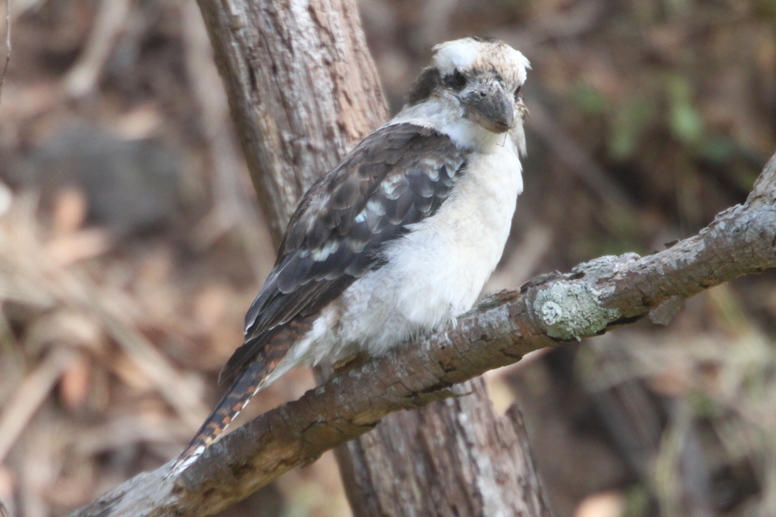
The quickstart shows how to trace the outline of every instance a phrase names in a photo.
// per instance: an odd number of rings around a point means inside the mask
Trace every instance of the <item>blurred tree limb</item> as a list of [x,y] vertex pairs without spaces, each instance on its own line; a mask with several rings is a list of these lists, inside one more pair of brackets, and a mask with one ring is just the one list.
[[603,257],[577,266],[570,273],[539,276],[515,291],[507,291],[488,297],[453,329],[408,344],[335,377],[296,401],[268,412],[228,436],[214,446],[175,483],[161,483],[166,467],[138,475],[73,515],[210,515],[240,500],[293,467],[314,461],[325,451],[369,431],[385,415],[403,409],[413,409],[456,394],[451,387],[488,370],[516,362],[527,352],[568,340],[598,334],[610,328],[636,321],[670,300],[685,299],[711,287],[743,275],[754,274],[776,266],[776,154],[766,166],[746,202],[719,213],[713,222],[697,235],[681,241],[666,250],[643,258],[631,253],[617,257]]
[[10,4],[10,0],[6,0],[5,5],[5,25],[6,39],[5,37],[6,55],[5,60],[1,71],[0,72],[0,105],[2,102],[2,90],[7,72],[11,57],[12,46],[11,41],[11,25]]

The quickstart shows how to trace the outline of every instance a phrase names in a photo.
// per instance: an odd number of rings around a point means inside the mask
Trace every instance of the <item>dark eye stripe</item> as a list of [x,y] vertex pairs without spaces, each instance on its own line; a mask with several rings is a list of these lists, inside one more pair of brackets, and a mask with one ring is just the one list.
[[466,87],[467,81],[466,77],[457,69],[451,74],[449,74],[443,77],[443,84],[451,89],[455,91],[461,91]]

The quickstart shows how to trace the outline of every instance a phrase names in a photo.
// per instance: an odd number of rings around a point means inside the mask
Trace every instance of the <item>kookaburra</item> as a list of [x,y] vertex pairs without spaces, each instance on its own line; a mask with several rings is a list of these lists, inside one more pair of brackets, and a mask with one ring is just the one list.
[[169,473],[177,474],[194,462],[257,393],[296,366],[336,362],[359,352],[375,356],[410,338],[447,324],[472,307],[501,256],[508,236],[517,198],[523,189],[520,156],[525,150],[523,120],[526,110],[520,93],[530,64],[522,54],[505,43],[491,39],[467,38],[436,45],[430,66],[424,70],[410,92],[407,103],[393,119],[360,142],[334,169],[317,181],[303,197],[290,220],[273,270],[247,313],[244,344],[236,350],[221,373],[220,381],[232,384]]

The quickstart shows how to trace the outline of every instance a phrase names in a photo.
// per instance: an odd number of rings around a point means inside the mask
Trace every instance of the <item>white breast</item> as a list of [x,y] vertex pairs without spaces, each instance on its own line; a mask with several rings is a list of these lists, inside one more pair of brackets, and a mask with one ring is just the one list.
[[[515,146],[511,139],[504,139],[503,145],[498,145],[483,153],[472,153],[464,175],[456,184],[450,197],[434,216],[414,225],[409,234],[388,244],[385,251],[387,264],[357,281],[344,293],[345,311],[340,322],[339,339],[352,344],[356,341],[370,354],[375,355],[406,339],[420,330],[435,327],[470,309],[501,256],[509,233],[517,197],[522,191],[521,167]],[[336,350],[333,355],[343,355]]]
[[446,323],[472,307],[501,256],[509,233],[518,195],[522,192],[523,186],[516,139],[522,134],[494,135],[466,122],[436,123],[429,126],[444,130],[458,144],[473,143],[477,149],[468,156],[466,170],[436,214],[412,226],[408,234],[387,244],[385,250],[386,265],[357,279],[342,295],[323,310],[309,333],[292,347],[265,384],[269,384],[295,366],[337,361],[361,350],[375,356],[419,333]]

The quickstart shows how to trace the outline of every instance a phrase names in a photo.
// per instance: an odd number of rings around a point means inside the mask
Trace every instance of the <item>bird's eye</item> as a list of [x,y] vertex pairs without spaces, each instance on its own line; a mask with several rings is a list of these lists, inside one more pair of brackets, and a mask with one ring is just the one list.
[[449,74],[444,77],[444,84],[455,91],[461,91],[466,87],[467,81],[466,77],[456,68],[453,73]]
[[516,89],[514,93],[514,96],[515,100],[518,100],[519,96],[520,97],[522,85],[519,85]]

